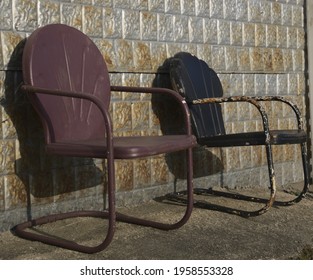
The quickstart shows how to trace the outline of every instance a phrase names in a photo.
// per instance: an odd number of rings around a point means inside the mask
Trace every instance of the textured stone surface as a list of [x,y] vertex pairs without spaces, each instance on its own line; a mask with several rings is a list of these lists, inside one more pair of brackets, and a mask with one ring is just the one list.
[[38,23],[41,27],[42,26],[49,24],[56,23],[60,22],[60,3],[58,3],[51,1],[39,1],[39,12]]
[[[66,209],[67,202],[73,206],[77,197],[89,206],[102,205],[103,175],[102,161],[69,159],[49,157],[44,154],[42,129],[36,115],[23,95],[17,90],[21,82],[21,68],[22,40],[38,27],[53,23],[65,23],[85,32],[98,46],[109,68],[111,83],[115,85],[144,86],[158,85],[155,74],[167,58],[180,51],[189,51],[205,61],[219,73],[226,96],[245,95],[283,95],[297,103],[301,111],[305,114],[306,104],[304,1],[212,0],[80,0],[74,1],[32,0],[1,0],[0,5],[0,113],[0,211],[4,212],[24,206],[26,202],[26,189],[30,188],[30,197],[35,205],[54,203],[53,209]],[[255,148],[230,148],[223,151],[199,149],[195,152],[197,180],[202,186],[227,184],[230,188],[263,184],[267,171],[264,147]],[[181,176],[185,172],[181,156],[174,155],[124,162],[118,161],[116,166],[118,191],[121,205],[148,200],[169,190],[173,184],[175,176]],[[175,131],[180,127],[179,123],[169,122],[168,112],[174,114],[173,105],[161,103],[149,94],[136,94],[113,92],[110,111],[114,124],[114,135],[158,135],[168,131]],[[233,133],[263,128],[259,113],[249,104],[228,104],[222,106],[227,132]],[[279,184],[302,181],[300,151],[294,146],[274,148],[275,157],[278,161],[277,170]],[[295,128],[294,114],[290,109],[280,104],[271,105],[264,102],[273,128]],[[90,197],[97,197],[90,203]]]

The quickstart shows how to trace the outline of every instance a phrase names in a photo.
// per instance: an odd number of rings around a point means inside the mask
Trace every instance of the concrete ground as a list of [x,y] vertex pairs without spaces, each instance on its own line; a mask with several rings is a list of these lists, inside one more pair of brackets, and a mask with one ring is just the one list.
[[[288,207],[274,206],[266,213],[257,217],[244,218],[237,215],[226,213],[220,210],[207,210],[195,208],[188,223],[179,229],[171,231],[165,231],[133,225],[118,222],[115,235],[112,242],[107,249],[99,253],[89,255],[75,252],[36,242],[28,241],[15,236],[10,232],[0,233],[0,259],[14,260],[19,259],[48,259],[52,260],[63,259],[105,259],[117,260],[122,259],[139,259],[143,260],[170,259],[198,259],[219,260],[278,259],[282,260],[299,258],[304,249],[313,248],[313,195],[311,191],[300,203]],[[63,237],[72,238],[79,242],[87,244],[96,244],[103,239],[105,228],[105,221],[93,218],[75,218],[40,227],[39,231]],[[118,210],[124,213],[166,221],[179,217],[183,210],[183,206],[157,201],[153,201],[133,208],[123,208]],[[220,205],[233,208],[260,207],[260,203],[228,198],[221,196],[209,196],[205,198],[210,204]],[[279,192],[277,200],[282,200],[291,196],[284,192]],[[262,193],[262,191],[244,191],[247,196],[254,196]]]

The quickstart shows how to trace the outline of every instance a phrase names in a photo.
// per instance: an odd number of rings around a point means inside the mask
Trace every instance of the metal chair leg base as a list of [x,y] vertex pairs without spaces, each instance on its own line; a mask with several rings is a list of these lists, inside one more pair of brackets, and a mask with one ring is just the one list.
[[[259,199],[255,198],[245,199],[240,195],[236,195],[232,196],[232,195],[225,192],[218,192],[211,189],[195,189],[194,193],[200,195],[217,195],[231,198],[236,199],[244,200],[248,200],[256,202],[264,202],[265,204],[263,207],[255,211],[251,211],[241,210],[214,204],[201,200],[194,200],[194,207],[197,208],[223,212],[236,215],[243,217],[250,217],[257,216],[263,214],[268,211],[273,204],[275,197],[275,192],[272,192],[270,197],[268,200],[264,199]],[[186,200],[184,197],[184,192],[181,192],[173,194],[169,194],[165,197],[170,201],[180,204],[185,204]]]
[[[110,243],[112,241],[115,229],[115,219],[114,215],[110,215],[109,212],[99,211],[77,211],[73,212],[50,215],[40,218],[32,220],[16,225],[11,231],[16,235],[22,238],[33,241],[38,241],[46,244],[55,246],[67,249],[89,254],[98,252],[104,250]],[[109,219],[109,227],[105,238],[102,243],[96,246],[92,247],[79,244],[73,241],[63,239],[49,235],[38,234],[26,230],[33,228],[33,227],[51,223],[58,221],[77,217],[92,217]]]
[[[47,244],[71,250],[90,254],[99,252],[105,249],[112,241],[114,234],[116,221],[122,222],[164,230],[171,230],[179,228],[185,224],[188,220],[190,218],[193,206],[193,198],[192,189],[190,188],[188,196],[186,200],[187,207],[184,215],[178,222],[171,224],[167,224],[163,223],[139,218],[130,216],[116,212],[110,213],[110,211],[78,211],[51,215],[28,221],[17,225],[11,230],[14,234],[22,238],[33,241],[38,241]],[[102,243],[96,246],[92,247],[81,245],[73,241],[63,239],[49,235],[35,233],[26,230],[38,226],[51,223],[58,221],[77,217],[93,217],[97,218],[108,219],[109,223],[107,234]]]

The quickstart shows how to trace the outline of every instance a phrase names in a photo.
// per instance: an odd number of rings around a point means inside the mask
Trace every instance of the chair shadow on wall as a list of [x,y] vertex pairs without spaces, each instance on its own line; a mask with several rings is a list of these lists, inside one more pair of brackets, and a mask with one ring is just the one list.
[[[239,193],[234,189],[229,189],[224,183],[224,173],[223,148],[215,148],[214,153],[203,146],[198,145],[193,150],[194,155],[193,160],[195,184],[194,189],[194,194],[204,199],[195,200],[194,205],[197,208],[204,208],[210,210],[219,211],[244,217],[252,216],[250,211],[233,208],[232,203],[238,201],[245,201],[253,204],[263,204],[267,202],[266,199]],[[160,121],[161,130],[163,134],[176,133],[181,133],[182,123],[182,116],[180,116],[175,103],[169,99],[161,104],[157,97],[152,97],[152,107],[154,112]],[[179,152],[171,155],[166,155],[166,161],[174,177],[174,189],[181,195],[185,192],[179,190],[178,184],[179,180],[185,179],[186,172],[181,168],[183,165],[178,163],[184,160],[182,153]],[[173,89],[169,75],[169,65],[171,58],[168,58],[159,68],[153,83],[153,87],[161,87]],[[162,201],[168,203],[174,203],[183,204],[186,200],[180,195],[175,197],[166,196],[158,198],[158,201]],[[222,203],[226,202],[227,206],[220,205],[220,201]],[[202,187],[203,184],[209,184],[212,183],[212,185]],[[205,179],[202,183],[196,179]],[[207,180],[204,177],[212,177]],[[216,205],[216,199],[218,200]],[[254,207],[250,205],[252,209]]]
[[[163,134],[180,134],[185,132],[182,131],[183,125],[183,117],[176,103],[170,97],[164,96],[152,96],[152,108],[160,123],[160,127]],[[221,184],[223,181],[223,171],[224,169],[222,160],[212,152],[202,147],[198,146],[193,149],[194,157],[193,161],[194,171],[194,178],[198,178],[219,173]],[[186,179],[186,170],[183,169],[183,164],[178,164],[184,162],[184,154],[180,152],[166,155],[166,161],[169,168],[174,177],[176,183],[180,179]],[[168,65],[167,59],[162,66],[160,66],[153,82],[153,87],[158,87],[172,89],[169,78],[167,65]]]
[[[3,107],[8,118],[2,121],[15,130],[19,145],[17,152],[19,158],[15,160],[15,173],[21,181],[25,187],[26,197],[26,201],[20,202],[27,205],[27,216],[28,220],[32,220],[31,200],[36,205],[40,205],[64,201],[68,199],[75,199],[80,195],[76,193],[82,191],[81,197],[88,195],[86,190],[89,189],[91,195],[95,196],[99,192],[102,196],[103,190],[97,192],[96,187],[102,184],[105,188],[105,176],[99,167],[97,167],[93,159],[52,156],[47,155],[44,150],[44,138],[42,126],[38,117],[30,103],[25,93],[23,94],[19,89],[23,82],[22,73],[22,60],[23,48],[27,39],[23,39],[14,50],[11,56],[6,73],[4,85],[5,91],[0,104]],[[100,206],[105,208],[105,203]],[[90,200],[94,203],[94,199]]]

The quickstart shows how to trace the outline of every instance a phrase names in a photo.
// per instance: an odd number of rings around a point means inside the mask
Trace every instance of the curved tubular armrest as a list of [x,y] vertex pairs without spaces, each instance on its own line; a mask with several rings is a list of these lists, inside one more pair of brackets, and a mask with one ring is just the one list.
[[301,130],[303,129],[303,121],[301,113],[299,109],[296,104],[289,100],[283,97],[279,96],[257,96],[255,97],[250,97],[258,101],[279,101],[284,103],[291,107],[294,112],[296,116],[298,125],[298,129]]
[[237,102],[247,102],[253,105],[257,108],[260,113],[262,118],[264,131],[266,138],[266,144],[269,144],[270,142],[269,123],[267,114],[265,110],[261,104],[259,104],[259,102],[253,98],[248,97],[244,96],[236,96],[232,97],[228,97],[214,98],[209,98],[197,99],[192,101],[191,104],[196,105],[212,103],[216,103]]
[[114,91],[128,92],[137,93],[145,93],[160,94],[164,94],[172,96],[179,104],[184,114],[184,120],[187,134],[190,135],[192,134],[190,119],[190,114],[188,106],[184,98],[178,93],[176,91],[164,88],[141,87],[136,87],[118,86],[111,86],[111,90]]
[[50,95],[68,97],[73,98],[84,99],[89,101],[96,105],[100,111],[103,117],[106,133],[107,145],[108,151],[107,158],[112,160],[113,158],[113,143],[112,122],[109,113],[103,108],[101,100],[95,96],[81,92],[67,91],[59,90],[55,90],[27,85],[22,85],[21,90],[26,92],[29,93],[46,94]]

